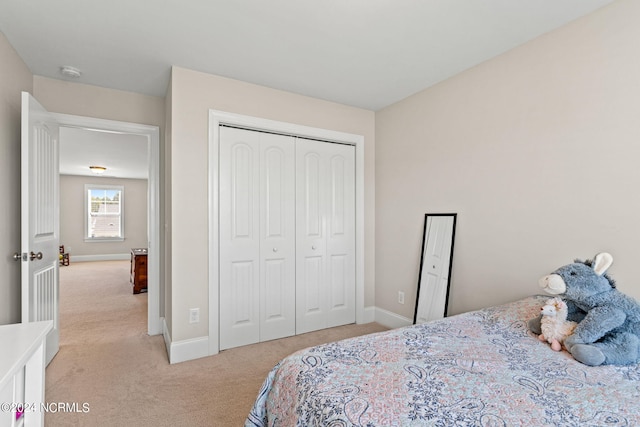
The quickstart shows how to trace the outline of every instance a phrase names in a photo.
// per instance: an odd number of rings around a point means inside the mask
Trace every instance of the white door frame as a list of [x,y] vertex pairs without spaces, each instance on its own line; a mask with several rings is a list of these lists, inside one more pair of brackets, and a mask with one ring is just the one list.
[[147,138],[149,154],[148,189],[148,207],[147,211],[148,219],[148,267],[147,279],[148,331],[148,335],[157,335],[162,333],[162,319],[160,315],[160,219],[159,192],[160,174],[159,170],[160,160],[159,128],[155,126],[72,115],[52,113],[62,127],[68,127],[139,135]]
[[209,197],[209,320],[209,355],[217,354],[219,350],[219,318],[218,314],[219,300],[219,188],[219,128],[220,124],[235,126],[247,129],[271,132],[325,141],[354,145],[356,152],[356,179],[356,252],[355,256],[356,274],[356,296],[355,300],[356,318],[356,324],[365,323],[364,302],[364,169],[364,136],[311,127],[215,110],[209,110],[209,175],[208,179]]

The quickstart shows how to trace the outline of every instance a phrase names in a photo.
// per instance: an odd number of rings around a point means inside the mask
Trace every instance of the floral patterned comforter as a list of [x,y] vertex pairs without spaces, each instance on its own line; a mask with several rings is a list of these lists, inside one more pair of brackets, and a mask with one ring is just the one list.
[[545,297],[537,296],[506,304],[427,323],[344,340],[302,350],[285,358],[269,373],[244,426],[475,426],[640,426],[640,365],[590,367],[577,362],[566,351],[556,352],[526,329],[527,320],[537,315]]

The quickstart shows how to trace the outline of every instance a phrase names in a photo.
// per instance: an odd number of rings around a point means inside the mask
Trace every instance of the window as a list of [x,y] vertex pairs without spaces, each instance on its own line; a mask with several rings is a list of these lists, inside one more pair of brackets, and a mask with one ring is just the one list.
[[124,187],[120,186],[114,186],[92,185],[86,184],[85,188],[86,202],[85,241],[120,241],[124,240],[123,211],[124,213],[123,200]]

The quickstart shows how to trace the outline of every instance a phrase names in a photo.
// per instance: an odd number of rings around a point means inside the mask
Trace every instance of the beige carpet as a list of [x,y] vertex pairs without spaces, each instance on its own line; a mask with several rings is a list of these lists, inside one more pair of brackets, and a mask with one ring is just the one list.
[[379,324],[349,325],[224,351],[217,355],[172,365],[168,363],[164,339],[160,336],[149,337],[146,332],[147,294],[131,294],[128,261],[73,263],[60,269],[60,322],[61,330],[60,351],[46,370],[46,402],[77,403],[78,409],[88,404],[88,412],[61,412],[44,414],[46,427],[70,426],[241,426],[267,373],[283,357],[299,349],[318,344],[387,329]]

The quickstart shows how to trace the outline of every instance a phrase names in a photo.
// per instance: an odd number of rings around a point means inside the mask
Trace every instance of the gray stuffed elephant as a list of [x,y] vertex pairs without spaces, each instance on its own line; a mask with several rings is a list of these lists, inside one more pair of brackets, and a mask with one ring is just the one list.
[[[614,282],[605,272],[613,262],[613,257],[607,253],[599,253],[593,260],[581,261],[577,260],[573,263],[559,268],[551,274],[540,279],[539,284],[545,292],[563,298],[568,307],[568,320],[579,322],[573,334],[564,341],[565,346],[575,359],[587,365],[594,366],[607,364],[616,365],[628,365],[640,362],[640,304],[632,298],[617,290]],[[529,320],[529,329],[536,334],[540,334],[540,317]]]

